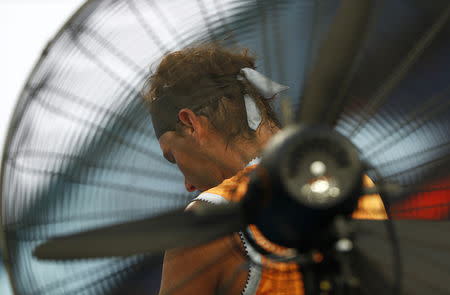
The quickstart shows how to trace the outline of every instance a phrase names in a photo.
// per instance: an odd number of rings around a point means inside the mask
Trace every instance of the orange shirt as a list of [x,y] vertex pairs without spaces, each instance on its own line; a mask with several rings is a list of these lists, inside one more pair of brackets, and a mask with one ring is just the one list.
[[[250,265],[248,279],[242,294],[260,295],[271,294],[304,294],[303,283],[300,271],[297,263],[286,263],[274,262],[259,254],[251,247],[241,233],[241,239],[247,254],[253,260],[263,265],[262,268],[254,265]],[[211,189],[200,194],[195,200],[205,201],[217,204],[229,202],[238,202],[244,197],[250,180],[249,173],[258,166],[256,164],[248,166],[233,177],[225,180],[219,185]],[[387,218],[381,198],[378,195],[362,196],[358,202],[358,207],[353,214],[353,218],[360,219],[385,219]],[[287,250],[286,248],[269,242],[260,232],[256,227],[251,225],[248,230],[253,236],[256,242],[267,250],[276,253],[280,253]],[[363,180],[365,186],[372,186],[375,184],[366,175]]]

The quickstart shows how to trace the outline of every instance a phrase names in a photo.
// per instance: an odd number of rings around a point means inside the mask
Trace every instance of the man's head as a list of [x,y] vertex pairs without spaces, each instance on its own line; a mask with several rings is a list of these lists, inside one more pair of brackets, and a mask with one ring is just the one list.
[[[187,190],[196,189],[204,190],[219,184],[223,179],[233,175],[242,168],[242,161],[260,151],[255,147],[260,145],[261,135],[266,133],[268,128],[277,126],[277,120],[268,100],[262,97],[255,88],[244,79],[237,79],[242,68],[254,68],[254,58],[248,54],[248,50],[231,51],[215,45],[208,45],[177,51],[165,56],[148,81],[144,97],[150,106],[154,128],[165,157],[172,162],[176,162],[185,176]],[[257,131],[250,128],[247,122],[247,114],[244,99],[245,94],[251,95],[261,113],[262,121]]]

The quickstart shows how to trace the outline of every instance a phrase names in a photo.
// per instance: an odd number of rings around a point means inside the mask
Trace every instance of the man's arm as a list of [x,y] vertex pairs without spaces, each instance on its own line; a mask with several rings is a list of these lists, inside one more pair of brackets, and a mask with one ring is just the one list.
[[[166,252],[164,260],[160,295],[168,294],[193,294],[197,295],[204,294],[213,294],[222,287],[229,290],[225,293],[220,294],[241,294],[246,282],[248,274],[248,268],[243,266],[247,261],[239,236],[236,234],[216,240],[205,245],[183,249],[175,249]],[[189,205],[187,210],[191,210],[197,204]],[[241,269],[239,273],[235,276],[236,272]]]

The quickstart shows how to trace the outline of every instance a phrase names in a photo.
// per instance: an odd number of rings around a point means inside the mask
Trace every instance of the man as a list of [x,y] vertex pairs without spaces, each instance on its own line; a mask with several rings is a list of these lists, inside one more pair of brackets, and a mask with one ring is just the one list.
[[[279,131],[279,124],[269,102],[277,93],[288,88],[266,78],[254,70],[255,59],[249,55],[248,50],[230,51],[218,46],[210,45],[191,48],[169,54],[162,61],[154,74],[150,77],[144,97],[150,104],[154,129],[165,158],[172,163],[176,163],[185,177],[185,186],[188,191],[200,190],[201,194],[188,206],[187,211],[206,202],[215,204],[240,200],[246,193],[249,172],[256,167],[260,152],[273,135]],[[165,256],[160,294],[171,292],[178,294],[210,294],[218,292],[224,294],[303,294],[303,286],[297,263],[273,263],[255,252],[243,236],[236,234],[196,248],[168,251]],[[251,228],[254,238],[266,248],[283,252],[284,248],[266,241],[256,228]],[[375,207],[383,206],[377,198],[371,201]],[[256,264],[247,264],[249,258]]]

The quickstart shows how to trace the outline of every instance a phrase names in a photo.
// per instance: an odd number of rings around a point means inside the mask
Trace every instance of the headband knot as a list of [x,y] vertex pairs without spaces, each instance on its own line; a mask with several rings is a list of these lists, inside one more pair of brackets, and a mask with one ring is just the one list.
[[[237,77],[238,80],[243,80],[244,78],[256,89],[259,94],[266,99],[269,99],[281,92],[288,89],[289,87],[278,83],[272,80],[255,70],[247,67],[242,69]],[[262,117],[260,109],[258,107],[254,98],[248,94],[244,94],[244,99],[247,115],[247,119],[249,127],[253,130],[256,130],[262,122]]]

